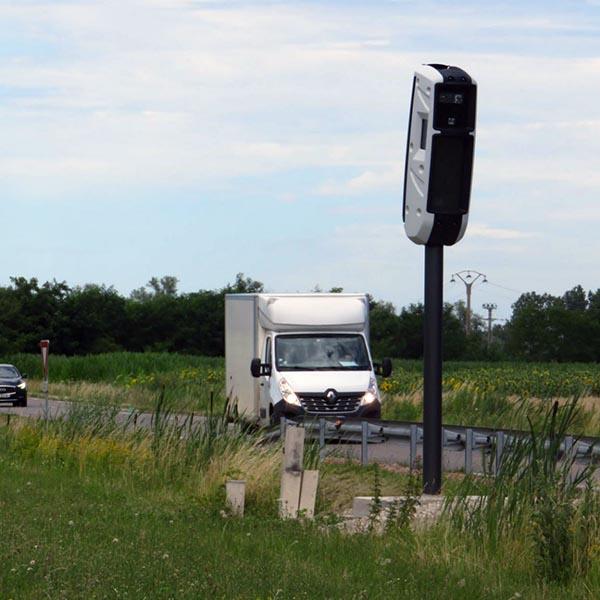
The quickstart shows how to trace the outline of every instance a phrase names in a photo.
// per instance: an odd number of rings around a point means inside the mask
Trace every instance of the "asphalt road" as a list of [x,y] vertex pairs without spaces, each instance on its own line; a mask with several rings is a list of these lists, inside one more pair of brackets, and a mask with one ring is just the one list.
[[[0,405],[0,414],[15,414],[23,417],[40,418],[44,418],[48,409],[48,418],[59,418],[68,414],[72,403],[67,401],[49,400],[47,410],[45,399],[34,397],[28,397],[28,407],[21,408],[3,405]],[[152,413],[137,413],[136,425],[142,427],[151,427]],[[126,410],[121,410],[117,416],[118,423],[125,423],[131,420],[132,411]],[[177,417],[184,418],[184,415],[178,415]]]

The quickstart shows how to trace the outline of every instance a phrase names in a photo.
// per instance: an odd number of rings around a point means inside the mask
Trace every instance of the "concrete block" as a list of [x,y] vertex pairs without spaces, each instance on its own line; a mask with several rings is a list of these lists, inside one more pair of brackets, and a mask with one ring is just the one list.
[[245,481],[241,480],[230,480],[226,482],[226,498],[227,504],[233,514],[239,516],[243,516],[244,512],[245,498]]
[[282,473],[279,511],[280,517],[284,519],[290,518],[297,519],[300,501],[300,497],[302,482],[302,471],[286,470]]

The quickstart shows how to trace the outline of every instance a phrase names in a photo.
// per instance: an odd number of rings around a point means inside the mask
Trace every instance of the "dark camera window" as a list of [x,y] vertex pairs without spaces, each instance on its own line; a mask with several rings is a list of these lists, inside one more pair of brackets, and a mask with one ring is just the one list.
[[473,139],[472,135],[460,136],[451,136],[435,135],[432,139],[431,173],[429,185],[427,210],[432,213],[461,215],[468,212],[468,203],[471,181],[473,150]]
[[421,131],[420,144],[420,148],[424,150],[426,147],[427,132],[428,120],[426,119],[422,119],[421,122]]

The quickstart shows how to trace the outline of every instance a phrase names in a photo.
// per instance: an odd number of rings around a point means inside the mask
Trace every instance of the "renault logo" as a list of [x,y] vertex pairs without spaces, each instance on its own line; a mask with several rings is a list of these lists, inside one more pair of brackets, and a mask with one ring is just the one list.
[[333,404],[337,399],[337,393],[334,389],[330,389],[325,391],[325,397],[328,403]]

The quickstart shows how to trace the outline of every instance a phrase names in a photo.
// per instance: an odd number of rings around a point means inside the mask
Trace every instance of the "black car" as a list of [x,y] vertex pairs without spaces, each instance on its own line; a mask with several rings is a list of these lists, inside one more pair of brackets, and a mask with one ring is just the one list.
[[22,375],[15,366],[8,364],[0,364],[0,405],[11,404],[14,406],[27,407],[27,387],[25,379],[26,375]]

